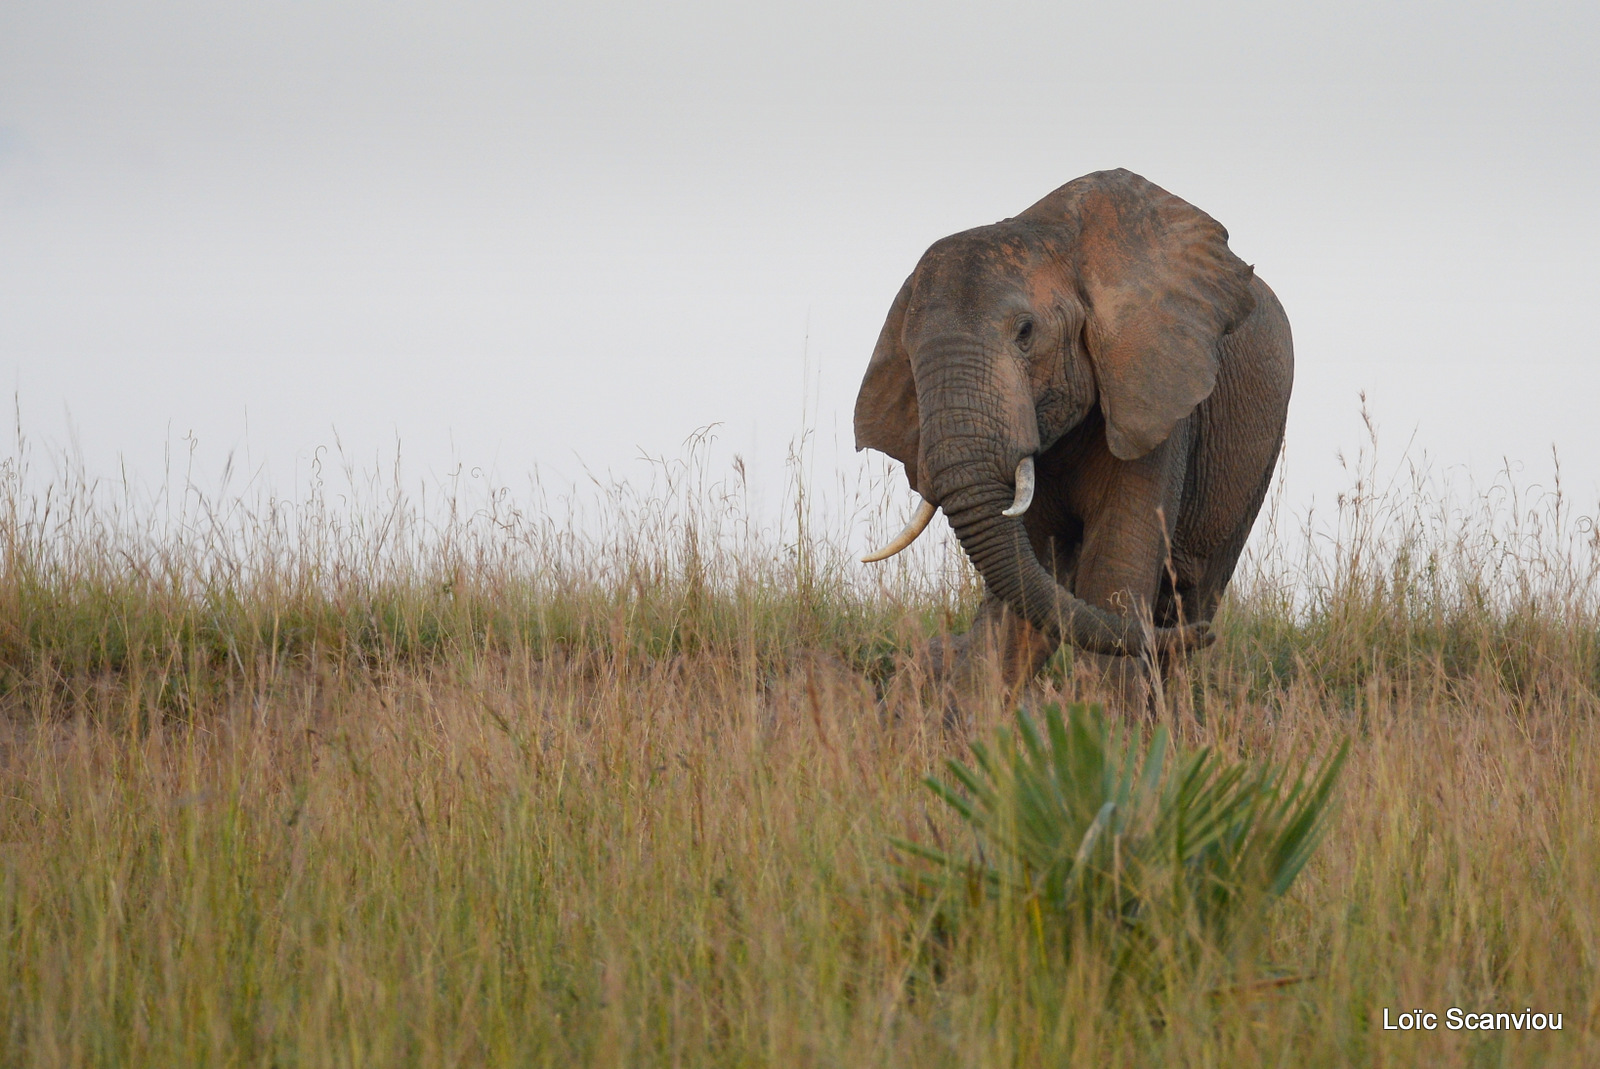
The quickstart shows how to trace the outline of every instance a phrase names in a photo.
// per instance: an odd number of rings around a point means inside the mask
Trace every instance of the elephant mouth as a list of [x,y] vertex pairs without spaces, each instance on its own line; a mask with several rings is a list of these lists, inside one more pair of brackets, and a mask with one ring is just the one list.
[[[861,558],[861,563],[877,563],[888,559],[910,547],[928,527],[937,510],[936,506],[924,499],[901,533],[880,549]],[[1033,456],[1027,456],[1018,462],[1015,474],[1015,490],[1012,504],[1001,512],[1003,516],[1014,518],[1024,515],[1031,506],[1036,488],[1035,462]]]

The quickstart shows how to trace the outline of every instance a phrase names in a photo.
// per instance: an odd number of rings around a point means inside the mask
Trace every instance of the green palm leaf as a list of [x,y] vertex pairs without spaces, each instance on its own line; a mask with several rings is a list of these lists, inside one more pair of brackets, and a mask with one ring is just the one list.
[[1079,937],[1129,973],[1154,960],[1152,950],[1161,940],[1184,947],[1192,958],[1208,945],[1224,951],[1294,884],[1326,830],[1338,777],[1349,750],[1346,743],[1315,773],[1308,761],[1292,777],[1269,765],[1226,760],[1207,747],[1166,760],[1174,746],[1163,728],[1142,748],[1096,706],[1045,707],[1039,721],[1019,710],[1014,729],[998,731],[992,745],[972,744],[972,766],[948,761],[950,783],[929,777],[926,785],[974,832],[978,856],[966,857],[902,840],[893,843],[911,863],[905,870],[925,890],[959,886],[969,894],[940,894],[947,926],[961,921],[954,911],[1016,895],[1013,907],[1030,909],[1041,932],[1047,924],[1063,953],[1077,952]]

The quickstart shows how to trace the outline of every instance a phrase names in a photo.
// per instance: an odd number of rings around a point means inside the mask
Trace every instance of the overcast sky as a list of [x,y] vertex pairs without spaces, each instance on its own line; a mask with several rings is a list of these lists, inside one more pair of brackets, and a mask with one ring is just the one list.
[[251,467],[287,491],[315,447],[339,440],[357,457],[402,450],[417,477],[465,462],[517,487],[537,465],[548,483],[593,470],[628,475],[639,452],[676,455],[686,435],[707,423],[770,484],[804,419],[817,429],[817,468],[850,465],[850,405],[888,303],[924,248],[943,235],[1011,215],[1078,174],[1124,165],[1205,209],[1230,229],[1233,248],[1278,291],[1294,327],[1298,364],[1288,452],[1294,504],[1324,501],[1347,483],[1334,458],[1363,444],[1358,394],[1365,389],[1386,453],[1426,452],[1437,467],[1488,476],[1508,457],[1542,481],[1555,445],[1567,485],[1591,505],[1600,491],[1600,358],[1591,321],[1600,307],[1600,76],[1600,3],[862,3],[488,3],[7,0],[0,8],[0,366],[35,442],[65,444],[74,433],[90,468],[158,478],[168,445],[192,434],[211,464],[248,446]]

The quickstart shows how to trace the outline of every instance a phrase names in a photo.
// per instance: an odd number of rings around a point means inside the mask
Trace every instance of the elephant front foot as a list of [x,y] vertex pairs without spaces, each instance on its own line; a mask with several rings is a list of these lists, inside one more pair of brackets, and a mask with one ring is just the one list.
[[992,717],[997,708],[1003,716],[1014,707],[1022,689],[1037,675],[1058,644],[1011,611],[998,599],[986,596],[968,633],[935,637],[929,641],[925,656],[926,678],[933,692],[932,703],[940,710],[947,729],[967,729]]
[[1161,689],[1152,677],[1149,660],[1140,657],[1080,654],[1077,661],[1078,691],[1083,698],[1103,702],[1113,714],[1135,721],[1147,722],[1157,719]]

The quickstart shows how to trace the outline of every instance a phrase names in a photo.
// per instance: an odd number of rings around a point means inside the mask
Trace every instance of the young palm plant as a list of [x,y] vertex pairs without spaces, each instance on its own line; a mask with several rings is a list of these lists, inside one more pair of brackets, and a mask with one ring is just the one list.
[[1045,707],[1041,724],[1019,709],[1014,732],[1002,728],[992,746],[973,744],[973,768],[954,760],[947,763],[953,784],[929,778],[926,784],[976,833],[975,857],[897,839],[895,845],[914,860],[906,869],[914,892],[933,901],[940,931],[951,932],[976,911],[997,905],[1024,923],[1041,950],[1069,957],[1084,950],[1107,955],[1117,982],[1141,985],[1168,973],[1165,964],[1193,967],[1210,951],[1234,958],[1274,900],[1284,895],[1309,860],[1327,824],[1335,783],[1347,754],[1347,742],[1315,773],[1308,762],[1293,777],[1266,763],[1231,762],[1207,747],[1167,760],[1173,745],[1162,728],[1143,752],[1129,732],[1109,724],[1100,706]]

